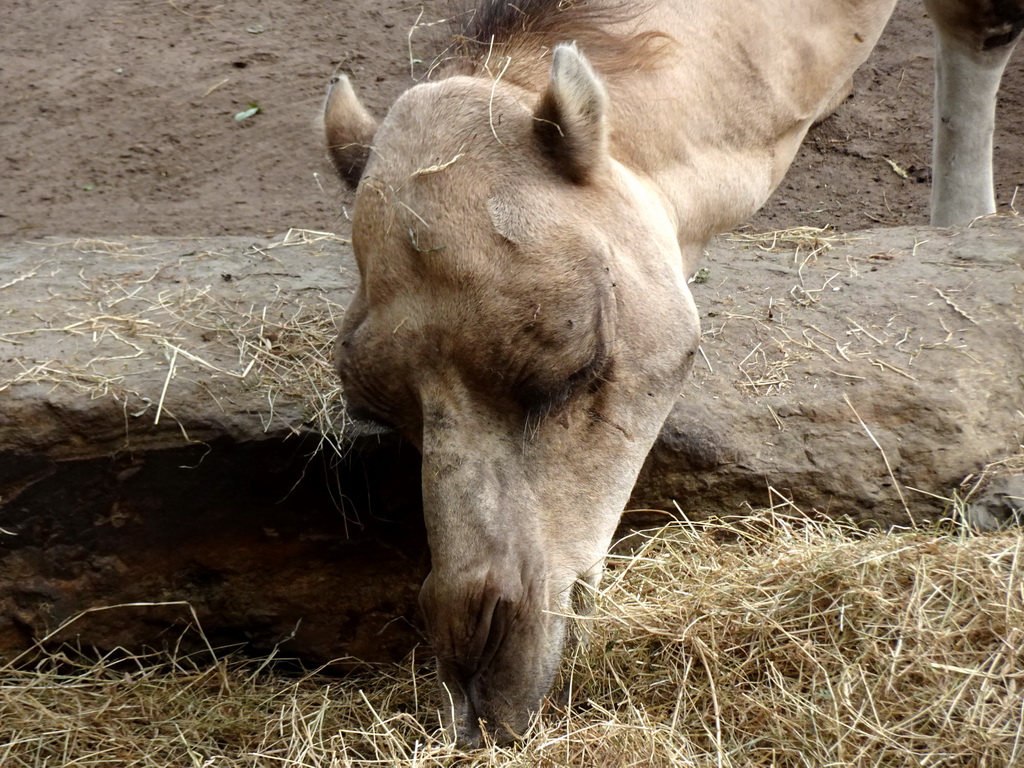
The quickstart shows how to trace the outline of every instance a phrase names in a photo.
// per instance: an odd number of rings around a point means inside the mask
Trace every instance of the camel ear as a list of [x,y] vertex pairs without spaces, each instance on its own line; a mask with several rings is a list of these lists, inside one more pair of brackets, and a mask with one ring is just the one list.
[[543,151],[551,160],[557,171],[573,182],[579,184],[586,183],[607,159],[607,93],[600,78],[574,43],[558,45],[554,50],[549,83],[534,114],[534,131]]
[[323,119],[328,151],[335,168],[341,179],[353,188],[358,184],[369,157],[372,142],[378,124],[358,99],[347,76],[338,75],[332,78],[324,108]]

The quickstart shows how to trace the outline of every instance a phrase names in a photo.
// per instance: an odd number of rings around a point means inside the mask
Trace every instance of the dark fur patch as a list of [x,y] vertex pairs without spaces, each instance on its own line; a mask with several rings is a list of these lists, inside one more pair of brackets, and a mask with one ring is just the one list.
[[563,0],[483,0],[472,12],[463,30],[463,37],[482,45],[489,45],[492,38],[497,42],[504,43],[521,35],[540,34],[555,26],[563,26],[568,22],[575,25],[581,22],[590,25],[607,21],[609,16],[614,16],[616,21],[625,16],[631,18],[636,14],[635,7],[625,14],[626,3],[615,3],[620,7],[617,12],[606,3],[589,0],[578,0],[567,2]]
[[462,26],[455,34],[455,68],[465,70],[467,65],[479,64],[495,54],[510,55],[552,48],[559,43],[576,41],[598,71],[604,75],[652,68],[658,63],[671,41],[670,37],[660,32],[612,33],[611,26],[634,25],[654,5],[652,0],[481,0],[475,8],[466,12]]
[[982,45],[983,51],[1007,46],[1016,41],[1024,28],[1024,6],[1017,0],[990,0],[990,4],[986,4],[982,11],[984,23],[989,30],[1000,30],[997,34],[987,36],[983,41]]

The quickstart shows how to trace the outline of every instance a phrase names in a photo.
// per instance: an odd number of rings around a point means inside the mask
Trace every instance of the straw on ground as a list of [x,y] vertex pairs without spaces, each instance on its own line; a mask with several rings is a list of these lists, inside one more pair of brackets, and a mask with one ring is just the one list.
[[140,656],[114,651],[97,660],[66,648],[46,654],[28,666],[0,667],[0,764],[6,766],[309,766],[713,766],[727,768],[834,766],[1007,766],[1024,764],[1024,537],[1019,530],[974,537],[950,529],[882,534],[786,516],[777,508],[735,523],[675,524],[645,537],[633,554],[612,557],[597,613],[585,626],[590,642],[566,665],[566,706],[552,706],[520,745],[463,754],[448,745],[436,729],[438,700],[421,650],[401,665],[374,667],[340,680],[315,674],[291,678],[275,661],[159,653]]

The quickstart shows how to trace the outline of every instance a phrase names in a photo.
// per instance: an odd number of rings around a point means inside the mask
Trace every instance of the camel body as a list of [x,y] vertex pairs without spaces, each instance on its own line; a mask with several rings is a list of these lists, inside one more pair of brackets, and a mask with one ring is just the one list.
[[[585,610],[617,523],[645,457],[679,392],[700,340],[699,320],[687,283],[710,236],[740,223],[763,204],[784,175],[808,129],[845,97],[854,70],[868,57],[895,5],[895,0],[657,0],[646,2],[526,0],[515,3],[482,1],[451,56],[440,61],[429,81],[408,89],[380,123],[361,106],[347,77],[334,78],[323,113],[329,152],[340,176],[357,187],[352,240],[362,281],[340,329],[336,358],[351,413],[396,428],[422,451],[424,512],[433,561],[420,598],[448,703],[441,717],[458,741],[475,745],[485,730],[499,742],[521,735],[552,685],[575,611]],[[1024,0],[927,0],[938,38],[933,224],[965,223],[992,210],[991,141],[996,88],[1024,21]]]

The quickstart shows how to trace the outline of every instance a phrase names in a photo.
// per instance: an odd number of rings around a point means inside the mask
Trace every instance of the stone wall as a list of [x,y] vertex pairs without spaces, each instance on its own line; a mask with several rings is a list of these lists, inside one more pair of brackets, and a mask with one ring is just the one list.
[[[329,359],[334,322],[351,299],[356,278],[348,243],[319,233],[292,232],[283,239],[74,240],[7,246],[0,253],[0,654],[11,655],[39,640],[74,640],[104,648],[172,644],[197,617],[210,642],[280,650],[317,664],[348,656],[374,660],[399,658],[418,638],[415,593],[430,563],[419,513],[418,456],[393,436],[367,433],[348,423]],[[636,525],[680,512],[696,519],[775,503],[881,526],[940,518],[986,474],[999,475],[1003,496],[984,502],[986,524],[996,524],[1013,506],[1024,424],[1024,220],[995,217],[966,230],[894,229],[843,235],[797,230],[773,238],[730,236],[715,243],[693,288],[705,330],[701,357],[639,480],[626,521]]]

